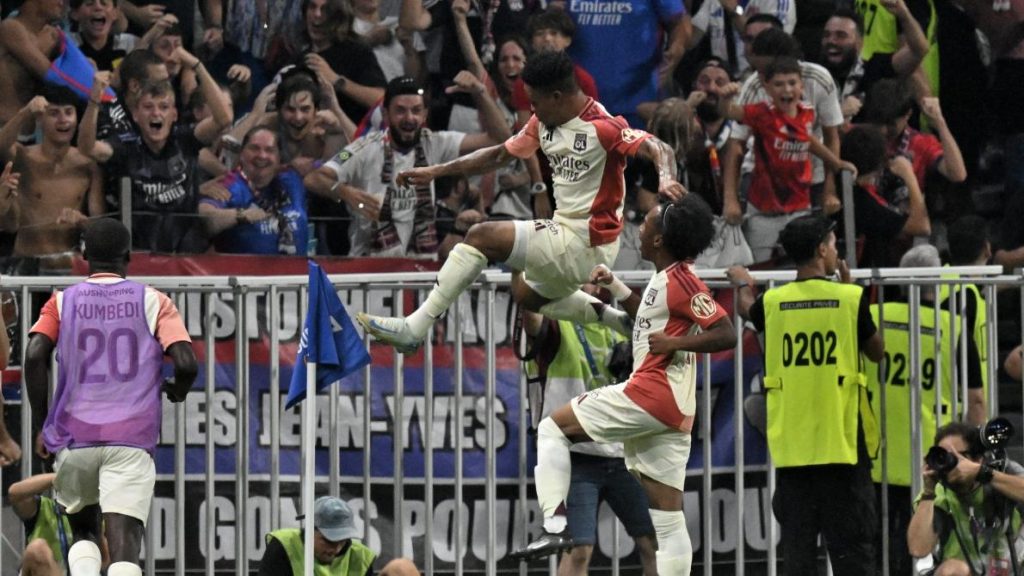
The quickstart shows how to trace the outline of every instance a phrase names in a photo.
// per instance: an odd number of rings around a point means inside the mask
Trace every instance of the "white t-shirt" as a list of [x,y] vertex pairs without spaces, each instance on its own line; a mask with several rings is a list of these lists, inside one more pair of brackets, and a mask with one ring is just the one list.
[[[390,189],[392,215],[400,240],[399,245],[382,253],[370,253],[374,231],[374,223],[355,214],[349,226],[350,256],[404,256],[412,234],[415,213],[416,191],[413,186],[398,187],[394,180],[399,173],[414,168],[416,155],[414,147],[404,151],[394,150],[394,163],[391,182],[385,184],[380,181],[384,162],[385,131],[369,133],[346,148],[351,155],[344,161],[339,154],[326,163],[337,175],[340,182],[361,189],[382,201]],[[424,129],[421,136],[427,163],[432,166],[456,159],[465,133],[443,131],[434,132]],[[431,205],[434,201],[434,183],[431,183]]]
[[[694,16],[692,22],[694,28],[698,29],[709,35],[711,51],[713,55],[728,61],[728,50],[724,32],[724,11],[718,0],[706,0]],[[749,0],[740,2],[747,16],[766,13],[774,15],[783,23],[784,31],[790,35],[794,31],[796,20],[796,0]],[[742,31],[733,28],[733,40],[736,48],[737,66],[737,74],[741,74],[746,71],[749,66],[744,54],[744,48],[742,40]]]
[[[391,43],[373,46],[373,51],[385,77],[388,81],[405,74],[405,51],[398,39],[393,36]],[[353,29],[359,36],[366,36],[378,25],[390,28],[393,35],[398,27],[398,18],[394,16],[385,18],[377,24],[358,18],[353,19]],[[415,33],[413,39],[414,46],[417,51],[424,51],[425,47],[418,33]]]
[[[802,101],[815,109],[815,122],[813,126],[813,136],[822,141],[822,127],[841,126],[844,122],[836,86],[831,74],[823,66],[813,63],[800,61],[803,83]],[[740,107],[748,104],[772,101],[760,80],[760,75],[752,74],[743,84],[736,102]],[[816,184],[824,181],[823,161],[812,155],[813,169],[812,182]],[[750,135],[750,129],[745,125],[736,123],[730,138],[736,140],[746,141]],[[747,154],[744,159],[742,173],[748,173],[753,170],[754,162],[752,150],[748,148]]]

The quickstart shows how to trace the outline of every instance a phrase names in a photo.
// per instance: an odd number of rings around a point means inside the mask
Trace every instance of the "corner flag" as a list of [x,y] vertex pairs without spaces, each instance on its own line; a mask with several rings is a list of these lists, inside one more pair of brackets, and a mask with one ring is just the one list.
[[318,391],[370,363],[371,359],[360,336],[354,327],[344,307],[323,270],[314,261],[309,261],[309,301],[306,322],[303,330],[286,401],[286,408],[290,408],[305,399],[306,389],[307,362],[315,365]]

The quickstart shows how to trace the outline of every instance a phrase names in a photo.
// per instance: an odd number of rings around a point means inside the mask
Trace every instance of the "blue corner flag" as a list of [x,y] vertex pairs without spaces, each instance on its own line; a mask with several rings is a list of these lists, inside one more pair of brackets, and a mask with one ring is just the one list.
[[290,408],[306,398],[306,362],[315,362],[317,366],[316,386],[319,391],[370,363],[371,358],[359,334],[355,329],[343,305],[324,271],[314,261],[309,261],[309,302],[306,322],[303,330],[286,401],[286,408]]

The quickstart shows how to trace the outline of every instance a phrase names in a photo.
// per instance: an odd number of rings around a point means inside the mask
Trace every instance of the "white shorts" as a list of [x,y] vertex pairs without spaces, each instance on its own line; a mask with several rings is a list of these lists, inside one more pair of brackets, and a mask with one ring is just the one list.
[[577,419],[588,436],[598,442],[623,442],[626,467],[634,474],[638,473],[680,491],[684,490],[685,472],[690,452],[691,435],[667,426],[632,401],[624,392],[627,383],[621,383],[592,390],[574,398],[570,403]]
[[515,221],[515,238],[514,245],[507,262],[512,268],[523,271],[525,281],[535,292],[551,300],[561,299],[573,293],[588,281],[592,270],[597,264],[604,264],[610,268],[616,259],[619,247],[618,241],[595,247],[589,246],[589,239],[581,236],[568,227],[553,220]]
[[77,513],[87,506],[98,503],[103,513],[117,513],[139,519],[145,525],[147,521],[154,492],[155,478],[155,463],[149,453],[139,448],[119,446],[99,446],[73,449],[62,449],[57,453],[54,467],[57,473],[54,485],[55,499],[71,513]]

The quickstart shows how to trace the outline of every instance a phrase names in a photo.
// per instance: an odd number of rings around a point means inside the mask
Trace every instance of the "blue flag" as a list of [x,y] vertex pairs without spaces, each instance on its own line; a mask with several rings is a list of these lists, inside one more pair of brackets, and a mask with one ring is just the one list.
[[[92,64],[81,51],[77,45],[67,37],[63,31],[59,31],[58,55],[51,64],[50,68],[43,79],[49,83],[70,88],[78,97],[84,101],[90,98],[95,70]],[[102,102],[108,103],[116,101],[116,94],[109,86],[101,97]]]
[[370,363],[370,355],[327,276],[316,262],[309,261],[309,302],[306,322],[302,334],[286,402],[286,408],[290,408],[305,399],[306,389],[307,361],[317,363],[316,389],[320,390]]

